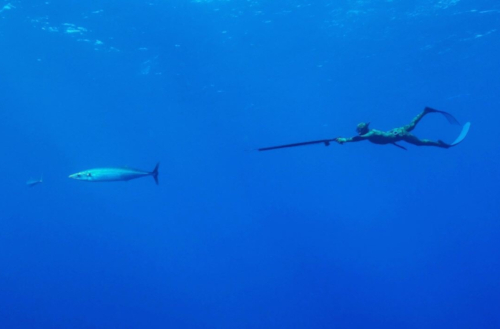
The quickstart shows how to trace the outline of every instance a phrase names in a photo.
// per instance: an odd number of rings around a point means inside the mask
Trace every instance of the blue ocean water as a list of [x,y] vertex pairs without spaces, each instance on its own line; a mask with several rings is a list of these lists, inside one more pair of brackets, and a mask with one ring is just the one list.
[[[494,1],[426,0],[408,1],[200,0],[142,1],[0,0],[0,162],[2,193],[0,208],[0,328],[500,328],[500,233],[498,193],[500,154],[500,113],[500,5]],[[409,151],[363,142],[325,147],[320,145],[264,152],[254,151],[259,147],[354,135],[357,122],[370,121],[373,128],[388,129],[406,124],[427,105],[451,113],[463,123],[471,121],[471,131],[462,145],[449,149],[408,146]],[[124,183],[86,183],[67,178],[70,174],[95,167],[126,166],[151,170],[160,161],[160,186],[148,177]],[[428,115],[414,131],[420,137],[452,142],[461,130],[438,115]],[[43,176],[44,183],[29,189],[24,182]]]

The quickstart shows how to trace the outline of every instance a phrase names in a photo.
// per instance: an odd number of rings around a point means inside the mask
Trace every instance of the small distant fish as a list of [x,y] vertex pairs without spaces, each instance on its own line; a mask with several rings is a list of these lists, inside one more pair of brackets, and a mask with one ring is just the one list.
[[129,168],[99,168],[87,170],[70,175],[69,178],[72,178],[78,180],[93,182],[103,182],[122,181],[126,181],[134,179],[148,176],[152,176],[158,186],[159,183],[158,178],[158,174],[159,162],[152,172],[138,170]]
[[42,177],[38,180],[33,180],[31,179],[26,182],[26,185],[29,187],[33,187],[39,184],[43,183],[43,177]]

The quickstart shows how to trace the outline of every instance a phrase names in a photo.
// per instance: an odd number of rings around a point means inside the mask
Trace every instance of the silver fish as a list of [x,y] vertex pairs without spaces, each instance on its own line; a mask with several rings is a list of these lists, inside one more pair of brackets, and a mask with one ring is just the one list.
[[126,181],[138,178],[149,176],[153,177],[157,185],[159,184],[158,178],[158,174],[159,162],[152,172],[138,170],[129,168],[99,168],[82,171],[71,175],[68,177],[78,180],[93,182],[103,182],[122,181]]
[[43,183],[43,175],[39,180],[35,180],[31,179],[26,182],[26,185],[29,187],[33,187],[39,184]]

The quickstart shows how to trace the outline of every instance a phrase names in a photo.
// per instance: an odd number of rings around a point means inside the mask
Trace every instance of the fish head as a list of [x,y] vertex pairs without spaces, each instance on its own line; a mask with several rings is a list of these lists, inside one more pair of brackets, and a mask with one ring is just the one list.
[[84,171],[80,172],[70,175],[69,178],[75,179],[77,180],[92,181],[94,178],[91,172],[92,171]]

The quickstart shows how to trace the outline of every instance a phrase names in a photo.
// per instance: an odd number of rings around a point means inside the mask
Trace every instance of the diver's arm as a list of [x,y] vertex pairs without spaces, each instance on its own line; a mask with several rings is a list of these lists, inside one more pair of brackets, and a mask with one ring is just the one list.
[[372,136],[372,132],[368,132],[368,133],[364,135],[360,135],[348,138],[336,138],[336,140],[334,140],[340,144],[343,144],[347,142],[357,142],[365,140]]

